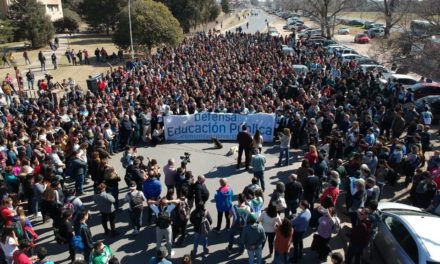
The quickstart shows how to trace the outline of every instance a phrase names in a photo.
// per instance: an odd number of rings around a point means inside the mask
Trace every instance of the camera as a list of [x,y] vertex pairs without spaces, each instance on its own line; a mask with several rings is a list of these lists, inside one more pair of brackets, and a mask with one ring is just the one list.
[[180,156],[181,162],[182,164],[186,164],[190,163],[190,156],[191,154],[187,152],[186,153],[185,151],[184,156]]

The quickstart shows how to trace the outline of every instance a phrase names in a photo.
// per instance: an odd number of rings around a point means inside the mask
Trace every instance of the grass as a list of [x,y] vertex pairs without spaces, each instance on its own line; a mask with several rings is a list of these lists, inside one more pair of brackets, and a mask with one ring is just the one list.
[[[83,34],[72,37],[69,42],[69,47],[77,51],[87,49],[91,57],[91,65],[72,66],[67,60],[66,56],[61,56],[58,60],[59,69],[50,71],[50,73],[54,78],[54,80],[60,82],[64,79],[71,77],[82,87],[86,89],[86,80],[89,75],[93,75],[103,73],[110,69],[109,64],[96,64],[94,61],[94,50],[98,47],[100,50],[103,46],[110,55],[118,50],[116,46],[112,43],[111,36],[91,34]],[[21,51],[17,52],[12,52],[17,62],[17,66],[21,71],[23,75],[27,71],[27,67],[24,62]],[[15,77],[14,68],[4,67],[0,64],[0,78],[4,78],[8,72]],[[37,60],[39,50],[30,50],[28,53],[31,61],[33,62]],[[46,65],[51,64],[50,58],[47,58]],[[41,50],[47,50],[46,46]]]

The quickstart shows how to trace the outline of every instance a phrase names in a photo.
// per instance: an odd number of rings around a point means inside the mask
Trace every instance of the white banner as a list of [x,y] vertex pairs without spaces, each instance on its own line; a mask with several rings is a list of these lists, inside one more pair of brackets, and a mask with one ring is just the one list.
[[258,128],[265,142],[272,142],[274,134],[275,120],[275,114],[253,114],[249,115],[231,114],[207,113],[197,113],[199,114],[187,115],[180,115],[164,116],[164,127],[166,140],[174,140],[178,141],[191,140],[208,140],[214,137],[223,140],[236,140],[237,133],[241,131],[242,124],[246,124],[249,132],[253,135]]

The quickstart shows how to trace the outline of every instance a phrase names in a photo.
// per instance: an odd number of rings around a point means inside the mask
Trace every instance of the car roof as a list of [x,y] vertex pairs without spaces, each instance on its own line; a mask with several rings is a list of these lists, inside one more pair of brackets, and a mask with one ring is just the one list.
[[372,67],[379,67],[386,68],[385,66],[378,64],[360,64],[359,67],[367,67],[365,68]]
[[419,208],[412,206],[400,203],[390,202],[380,202],[378,205],[378,210],[382,211],[389,210],[408,210],[421,212],[422,210]]
[[409,75],[401,74],[393,74],[392,73],[391,78],[400,79],[410,79],[418,81],[417,80],[417,79]]
[[429,255],[428,259],[435,261],[440,261],[440,244],[437,232],[432,231],[437,229],[440,225],[440,217],[433,215],[428,214],[424,215],[410,215],[400,215],[400,218],[412,229],[413,233],[420,241],[423,245],[425,249],[427,254]]
[[440,88],[440,83],[434,82],[430,83],[418,83],[411,86],[410,87],[410,88],[415,89],[419,89],[427,86],[431,87],[435,87]]

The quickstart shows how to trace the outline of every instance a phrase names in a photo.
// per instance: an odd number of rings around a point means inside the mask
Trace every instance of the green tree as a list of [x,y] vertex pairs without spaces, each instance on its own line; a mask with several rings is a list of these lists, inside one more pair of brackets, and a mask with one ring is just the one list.
[[63,11],[65,9],[69,9],[77,13],[80,13],[82,5],[85,2],[82,0],[62,0]]
[[221,0],[221,7],[223,12],[227,14],[228,12],[229,14],[230,10],[229,0]]
[[103,29],[105,30],[108,36],[111,29],[115,28],[117,20],[117,16],[121,9],[121,3],[125,1],[117,0],[87,0],[82,3],[81,6],[82,13],[84,16],[86,22],[94,29],[99,31]]
[[11,42],[13,42],[14,38],[14,33],[16,30],[16,29],[12,23],[12,21],[5,19],[0,19],[0,42],[1,44]]
[[161,0],[161,2],[168,6],[172,13],[178,20],[183,28],[184,32],[188,33],[191,27],[197,28],[196,27],[201,24],[205,24],[205,25],[209,22],[216,20],[216,19],[220,13],[220,8],[216,1],[217,0]]
[[11,6],[10,11],[10,16],[12,20],[14,25],[17,29],[16,34],[16,39],[28,39],[31,43],[32,47],[37,48],[42,47],[47,44],[54,34],[54,28],[53,24],[50,19],[46,14],[44,5],[43,5],[35,0],[25,0],[20,2],[16,1],[14,5]]
[[80,16],[74,11],[71,10],[67,8],[63,8],[63,18],[56,20],[54,23],[55,28],[57,32],[63,32],[66,30],[72,32],[77,31],[79,27],[81,20]]
[[179,22],[184,32],[187,33],[189,32],[192,26],[193,18],[195,10],[195,5],[193,4],[193,0],[162,0],[161,2],[163,3],[169,8],[173,15]]
[[[133,42],[136,50],[146,50],[150,53],[152,48],[164,44],[174,46],[178,45],[183,38],[182,28],[177,20],[165,5],[151,0],[137,0],[132,3],[132,22]],[[118,15],[119,21],[113,39],[115,44],[121,48],[126,49],[130,46],[128,11],[127,7]]]

